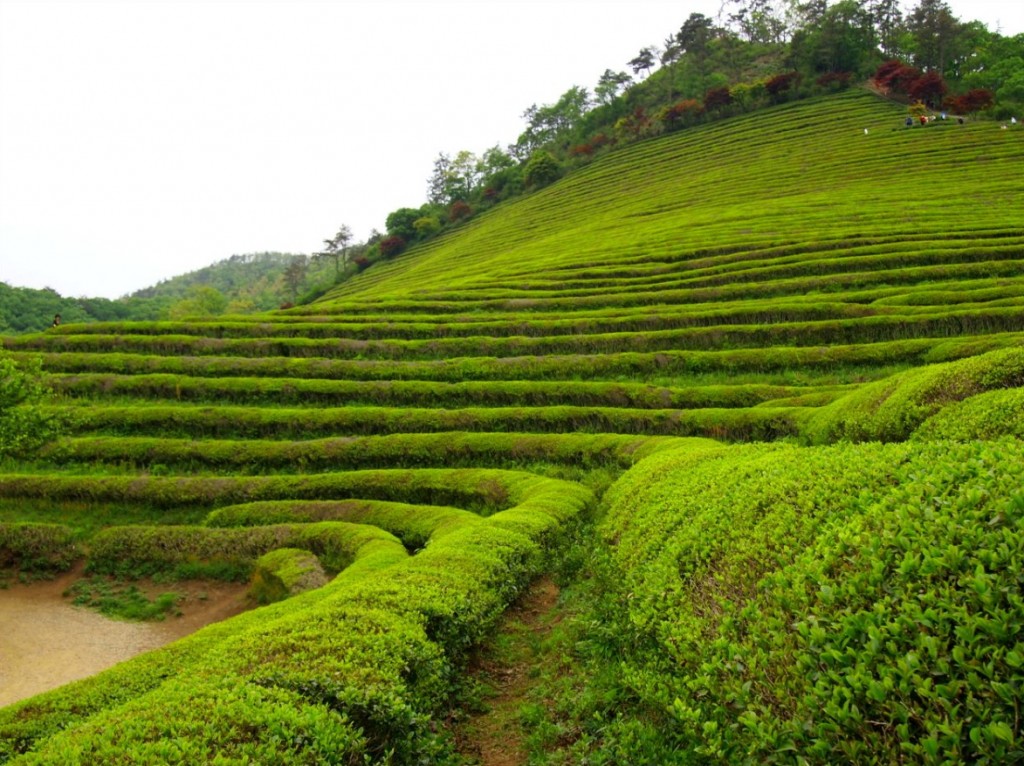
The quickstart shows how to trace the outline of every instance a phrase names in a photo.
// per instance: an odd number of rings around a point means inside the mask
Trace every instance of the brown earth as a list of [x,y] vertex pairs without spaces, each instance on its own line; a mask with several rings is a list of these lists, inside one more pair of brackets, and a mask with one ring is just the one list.
[[14,584],[0,591],[0,707],[97,673],[119,662],[187,635],[206,625],[240,613],[251,606],[245,597],[247,585],[203,582],[174,583],[157,586],[139,583],[139,587],[150,595],[168,591],[182,593],[184,597],[177,607],[182,616],[169,616],[164,621],[140,623],[111,620],[88,608],[74,606],[63,594],[80,576],[79,568],[54,580],[29,584]]
[[[499,661],[485,646],[473,661],[469,671],[494,690],[487,700],[487,712],[472,716],[458,727],[456,736],[459,752],[483,766],[522,766],[528,761],[519,714],[531,684],[532,654],[529,650],[515,651]],[[526,636],[541,637],[549,633],[554,623],[544,619],[554,609],[559,597],[559,587],[547,577],[535,582],[517,603],[510,608],[497,632],[510,638],[521,647],[529,641]]]

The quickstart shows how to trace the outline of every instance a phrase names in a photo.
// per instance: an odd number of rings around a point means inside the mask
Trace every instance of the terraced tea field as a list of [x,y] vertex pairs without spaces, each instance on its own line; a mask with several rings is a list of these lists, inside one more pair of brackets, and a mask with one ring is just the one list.
[[1024,494],[1020,485],[1024,451],[1024,131],[982,122],[903,127],[901,108],[861,91],[781,107],[652,140],[604,157],[552,186],[502,205],[419,248],[369,270],[313,304],[271,314],[194,321],[73,325],[3,341],[15,357],[41,356],[67,436],[0,475],[0,553],[21,569],[60,569],[83,557],[99,575],[247,579],[268,604],[105,672],[0,710],[0,763],[76,763],[441,763],[453,758],[439,722],[455,698],[466,659],[523,590],[583,534],[615,609],[604,628],[629,705],[561,749],[568,763],[588,747],[594,763],[1009,762],[1021,755]]

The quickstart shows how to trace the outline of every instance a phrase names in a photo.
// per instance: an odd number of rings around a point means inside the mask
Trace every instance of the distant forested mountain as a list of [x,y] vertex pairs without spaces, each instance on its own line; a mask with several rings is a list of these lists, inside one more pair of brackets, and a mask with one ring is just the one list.
[[283,304],[303,300],[321,293],[333,284],[333,265],[325,259],[314,259],[298,254],[266,252],[232,256],[206,267],[171,278],[117,299],[63,296],[51,288],[37,289],[12,286],[0,281],[0,334],[12,335],[44,330],[51,325],[56,314],[60,314],[63,323],[125,320],[152,320],[198,316],[208,317],[226,313],[251,313],[278,308]]

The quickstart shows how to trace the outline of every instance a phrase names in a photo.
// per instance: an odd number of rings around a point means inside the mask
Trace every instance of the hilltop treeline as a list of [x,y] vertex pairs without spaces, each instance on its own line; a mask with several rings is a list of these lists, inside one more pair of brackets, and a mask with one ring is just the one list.
[[867,81],[891,97],[957,113],[978,113],[1004,119],[1024,110],[1024,35],[1007,37],[987,29],[983,22],[959,20],[943,0],[921,0],[905,13],[896,0],[813,0],[787,3],[768,0],[729,0],[715,19],[693,12],[660,43],[643,47],[622,69],[606,68],[592,89],[574,84],[552,104],[532,104],[522,113],[527,125],[513,144],[492,147],[479,154],[466,150],[439,153],[427,183],[427,200],[418,207],[399,207],[386,217],[386,235],[364,244],[349,273],[356,273],[376,260],[394,257],[414,243],[425,241],[502,200],[550,183],[566,172],[626,143],[812,95],[833,92]]

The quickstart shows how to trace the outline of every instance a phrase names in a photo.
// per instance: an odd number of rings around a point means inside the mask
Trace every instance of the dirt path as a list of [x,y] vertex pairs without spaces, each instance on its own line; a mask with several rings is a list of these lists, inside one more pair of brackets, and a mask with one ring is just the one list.
[[551,621],[545,619],[555,607],[559,594],[558,586],[548,578],[542,578],[534,583],[519,601],[507,612],[497,636],[505,645],[500,652],[493,652],[491,645],[483,648],[469,671],[494,689],[493,695],[487,699],[487,712],[472,717],[460,726],[457,735],[459,750],[464,756],[475,759],[481,766],[521,766],[527,762],[523,731],[519,719],[521,709],[531,684],[530,676],[534,655],[532,648],[551,628]]
[[186,593],[186,597],[180,608],[183,614],[160,622],[134,623],[111,620],[87,608],[73,606],[62,594],[80,576],[75,570],[55,580],[26,585],[14,584],[0,592],[0,707],[78,679],[90,676],[119,662],[187,635],[206,625],[244,611],[247,607],[244,595],[246,586],[207,583],[175,584],[162,589]]

